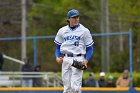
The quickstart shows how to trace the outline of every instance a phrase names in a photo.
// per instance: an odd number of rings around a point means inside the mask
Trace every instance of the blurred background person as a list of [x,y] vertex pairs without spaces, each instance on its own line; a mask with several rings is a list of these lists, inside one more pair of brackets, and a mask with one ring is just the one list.
[[109,75],[107,82],[107,87],[116,87],[116,85],[113,79],[114,79],[113,76]]
[[[40,77],[37,77],[33,78],[33,87],[42,87],[43,86],[42,81],[43,83],[43,78],[42,80],[41,74],[37,74],[39,76],[40,75]],[[40,72],[41,71],[41,67],[42,66],[39,65],[35,66],[34,71],[35,72]]]
[[4,61],[3,54],[1,52],[0,55],[0,70],[1,72],[3,67]]
[[105,79],[105,72],[100,72],[100,77],[98,81],[99,87],[106,87],[107,85],[107,81]]
[[88,87],[99,87],[98,82],[99,81],[96,81],[94,77],[94,73],[92,71],[89,75],[89,77],[85,82],[85,86]]
[[123,71],[123,75],[119,77],[116,83],[116,86],[119,87],[129,87],[130,86],[130,82],[129,73],[127,69]]
[[[32,77],[25,77],[28,76],[30,74],[24,74],[25,78],[24,76],[22,79],[22,87],[32,87],[33,85]],[[30,63],[28,58],[25,58],[24,60],[25,64],[23,65],[21,70],[23,71],[21,72],[33,72],[33,68],[31,64]]]

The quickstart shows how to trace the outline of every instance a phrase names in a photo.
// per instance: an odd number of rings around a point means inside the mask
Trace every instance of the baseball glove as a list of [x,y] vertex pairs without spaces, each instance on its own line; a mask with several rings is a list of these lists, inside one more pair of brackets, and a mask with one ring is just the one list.
[[73,62],[72,66],[78,69],[82,70],[86,70],[87,68],[83,62],[78,62],[80,61],[73,60]]

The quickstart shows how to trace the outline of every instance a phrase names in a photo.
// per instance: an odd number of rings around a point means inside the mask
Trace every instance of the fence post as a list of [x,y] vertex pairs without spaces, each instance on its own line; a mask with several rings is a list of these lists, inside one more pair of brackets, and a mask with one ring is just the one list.
[[37,63],[37,44],[36,37],[35,35],[33,39],[34,45],[34,67]]
[[132,73],[133,75],[133,70],[132,57],[132,32],[130,28],[129,33],[129,58],[130,72],[130,88],[129,92],[132,93],[133,93],[133,80]]

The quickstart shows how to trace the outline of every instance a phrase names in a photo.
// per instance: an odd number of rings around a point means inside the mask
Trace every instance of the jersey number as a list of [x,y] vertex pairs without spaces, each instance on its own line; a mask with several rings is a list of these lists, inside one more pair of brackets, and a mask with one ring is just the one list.
[[75,46],[79,46],[79,42],[77,40],[74,44]]

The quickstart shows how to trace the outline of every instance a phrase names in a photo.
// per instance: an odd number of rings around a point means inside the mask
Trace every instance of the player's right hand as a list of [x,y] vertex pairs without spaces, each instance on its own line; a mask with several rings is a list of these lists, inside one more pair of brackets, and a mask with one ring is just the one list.
[[63,62],[63,58],[61,57],[56,57],[56,61],[60,64],[64,63]]
[[86,64],[88,64],[88,60],[85,60],[84,63],[86,69],[88,65]]

